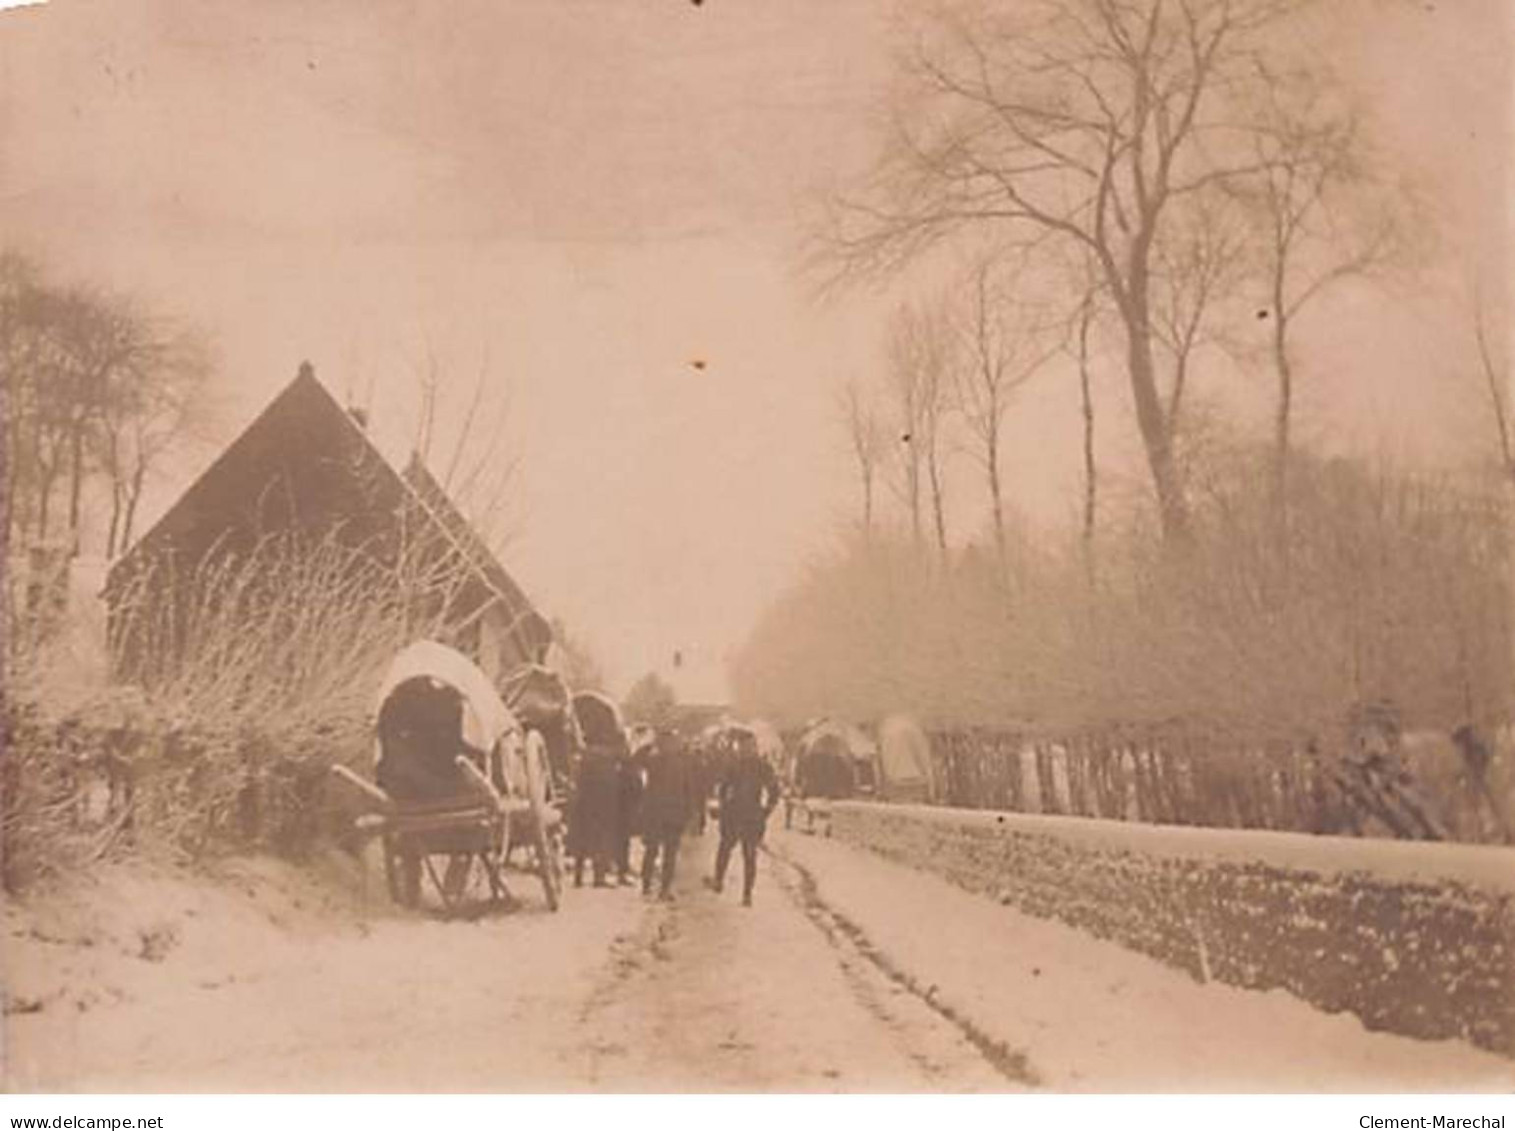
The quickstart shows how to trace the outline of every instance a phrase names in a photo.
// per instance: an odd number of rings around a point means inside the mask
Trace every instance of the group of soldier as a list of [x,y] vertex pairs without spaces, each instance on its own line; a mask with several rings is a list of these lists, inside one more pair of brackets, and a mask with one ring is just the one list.
[[[743,904],[750,907],[756,875],[757,856],[768,818],[781,797],[776,772],[760,751],[753,732],[734,726],[708,741],[688,741],[673,729],[645,730],[631,738],[617,732],[586,742],[576,769],[568,810],[567,854],[571,857],[575,886],[583,886],[587,866],[595,886],[632,885],[639,878],[644,895],[671,900],[680,847],[685,835],[703,835],[710,803],[715,802],[720,840],[708,885],[720,893],[732,854],[740,847],[743,863]],[[633,841],[642,840],[640,867],[633,867]]]

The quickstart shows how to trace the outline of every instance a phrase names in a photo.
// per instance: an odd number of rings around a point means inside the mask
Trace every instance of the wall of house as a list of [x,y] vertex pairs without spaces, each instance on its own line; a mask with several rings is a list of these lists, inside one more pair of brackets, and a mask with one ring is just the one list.
[[1157,826],[1090,819],[854,802],[831,802],[831,836],[944,878],[1032,915],[1058,920],[1186,970],[1197,978],[1252,988],[1283,988],[1327,1011],[1350,1011],[1368,1027],[1424,1038],[1458,1038],[1515,1057],[1515,850],[1497,847],[1307,836],[1302,834]]

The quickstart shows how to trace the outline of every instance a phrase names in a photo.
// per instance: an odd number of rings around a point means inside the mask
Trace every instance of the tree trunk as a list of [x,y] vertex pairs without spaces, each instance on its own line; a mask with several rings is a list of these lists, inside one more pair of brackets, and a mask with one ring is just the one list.
[[50,519],[50,502],[55,475],[52,469],[48,467],[39,478],[38,489],[38,501],[36,535],[39,543],[45,543],[47,536]]
[[[20,526],[16,510],[20,497],[17,481],[21,473],[22,462],[16,435],[7,431],[6,440],[7,448],[0,463],[0,472],[4,478],[4,522],[3,533],[5,546],[9,546]],[[14,406],[7,406],[13,412]]]
[[871,543],[873,523],[873,473],[871,467],[863,473],[863,492],[864,496],[863,521],[863,528],[865,541]]
[[68,521],[68,526],[70,541],[70,557],[77,556],[80,550],[80,527],[82,504],[82,490],[84,474],[83,457],[84,424],[76,421],[70,439],[70,487]]
[[107,424],[105,433],[108,445],[106,456],[110,487],[111,505],[106,545],[106,560],[114,559],[117,553],[117,543],[122,517],[124,489],[120,463],[119,440],[115,429]]
[[122,486],[117,479],[113,478],[111,485],[111,507],[107,537],[106,550],[107,560],[113,560],[123,547],[118,547],[118,536],[120,531],[123,514],[122,498],[123,494]]
[[[910,462],[907,468],[908,491],[913,541],[918,550],[923,541],[921,515],[919,460],[914,450],[909,453]],[[908,443],[914,443],[914,437]]]
[[1174,458],[1172,434],[1157,387],[1151,337],[1146,250],[1142,240],[1131,252],[1130,280],[1125,300],[1120,307],[1126,331],[1128,350],[1128,369],[1138,423],[1154,484],[1165,541],[1171,545],[1187,543],[1190,533],[1188,511]]
[[944,494],[939,466],[934,448],[928,453],[927,466],[931,495],[935,533],[939,552],[945,557],[947,549],[944,508]]
[[123,551],[130,545],[132,536],[135,514],[144,486],[146,467],[145,463],[139,462],[134,471],[128,496],[124,519],[119,542]]
[[1272,341],[1278,386],[1278,396],[1275,410],[1274,433],[1273,500],[1280,544],[1285,540],[1287,532],[1288,471],[1292,414],[1293,372],[1288,352],[1287,319],[1283,308],[1282,275],[1274,279],[1274,321]]
[[993,528],[998,566],[1001,580],[1009,576],[1008,551],[1003,508],[1002,485],[999,464],[999,446],[997,429],[993,429],[988,436],[986,456],[986,471],[991,500]]
[[1097,507],[1097,486],[1094,447],[1094,431],[1095,423],[1090,376],[1088,342],[1090,325],[1092,318],[1092,303],[1086,301],[1081,311],[1079,329],[1078,362],[1083,429],[1084,496],[1082,535],[1085,553],[1086,567],[1092,580],[1094,568],[1094,538]]

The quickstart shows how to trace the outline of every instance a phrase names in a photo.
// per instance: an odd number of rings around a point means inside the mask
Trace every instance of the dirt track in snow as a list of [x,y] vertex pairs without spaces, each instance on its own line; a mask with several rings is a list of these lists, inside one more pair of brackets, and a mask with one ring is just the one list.
[[1005,1074],[982,1055],[960,1029],[886,973],[855,941],[834,927],[828,912],[797,869],[770,856],[764,860],[755,906],[743,909],[729,886],[723,897],[696,888],[672,903],[650,906],[635,937],[620,942],[608,973],[585,1005],[585,1030],[593,1033],[582,1079],[587,1087],[620,1091],[1010,1090],[1021,1086],[1025,1078]]

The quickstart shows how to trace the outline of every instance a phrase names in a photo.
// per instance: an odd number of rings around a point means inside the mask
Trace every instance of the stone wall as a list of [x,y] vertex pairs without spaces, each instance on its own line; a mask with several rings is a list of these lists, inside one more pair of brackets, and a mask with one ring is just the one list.
[[1030,914],[1059,920],[1186,970],[1197,978],[1252,988],[1283,988],[1327,1011],[1351,1011],[1368,1027],[1423,1038],[1458,1038],[1515,1057],[1515,849],[1326,837],[1284,833],[1168,827],[1088,819],[839,801],[830,806],[830,832],[835,838],[936,874]]

